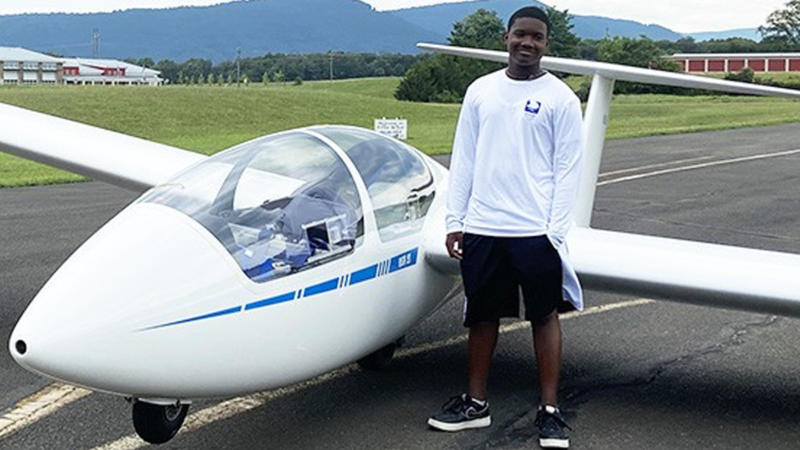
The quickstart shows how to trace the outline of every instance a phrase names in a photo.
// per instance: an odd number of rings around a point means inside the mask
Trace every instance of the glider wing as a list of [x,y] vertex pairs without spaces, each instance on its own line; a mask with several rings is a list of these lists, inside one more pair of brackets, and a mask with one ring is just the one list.
[[0,105],[0,151],[36,161],[135,191],[143,191],[167,180],[182,169],[205,159],[204,155],[56,117],[5,104]]

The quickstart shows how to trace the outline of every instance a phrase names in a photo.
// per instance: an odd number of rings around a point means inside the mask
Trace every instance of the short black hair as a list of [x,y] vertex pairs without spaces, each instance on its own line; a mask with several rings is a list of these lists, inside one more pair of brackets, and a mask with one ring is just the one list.
[[547,36],[550,35],[551,24],[547,13],[539,7],[530,6],[528,7],[523,7],[512,14],[508,22],[507,30],[510,31],[514,23],[518,18],[525,17],[537,19],[543,22],[547,27]]

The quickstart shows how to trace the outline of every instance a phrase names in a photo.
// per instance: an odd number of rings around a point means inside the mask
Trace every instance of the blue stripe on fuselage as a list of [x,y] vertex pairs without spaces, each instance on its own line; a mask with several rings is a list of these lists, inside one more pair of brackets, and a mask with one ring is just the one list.
[[188,323],[260,308],[281,303],[338,289],[363,282],[412,266],[416,264],[418,255],[418,247],[376,264],[360,269],[342,277],[338,277],[298,290],[238,306],[184,319],[140,329],[139,332]]
[[377,275],[377,265],[372,265],[372,266],[353,272],[350,277],[349,285],[352,285],[375,278]]
[[306,297],[318,294],[337,289],[339,278],[337,277],[321,283],[307,287],[304,290],[303,296]]
[[266,299],[250,303],[244,306],[245,311],[263,307],[266,306],[293,300],[295,299],[295,292],[291,292],[284,294],[280,295]]
[[196,321],[202,320],[214,317],[236,313],[240,312],[242,309],[242,305],[218,311],[202,315],[189,318],[167,323],[145,328],[140,331],[142,331],[171,326]]

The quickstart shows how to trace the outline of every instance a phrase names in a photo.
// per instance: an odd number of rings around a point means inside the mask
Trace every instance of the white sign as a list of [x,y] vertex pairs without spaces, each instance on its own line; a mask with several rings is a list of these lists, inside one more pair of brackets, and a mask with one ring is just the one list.
[[407,119],[401,119],[397,118],[391,119],[384,118],[378,119],[374,119],[374,130],[379,133],[393,137],[402,140],[407,140]]

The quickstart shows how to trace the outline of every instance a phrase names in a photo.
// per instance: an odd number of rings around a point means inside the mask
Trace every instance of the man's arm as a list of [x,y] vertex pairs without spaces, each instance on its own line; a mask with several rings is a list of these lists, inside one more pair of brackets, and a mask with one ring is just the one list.
[[553,198],[548,225],[548,236],[556,247],[562,246],[572,221],[572,212],[577,199],[580,176],[580,169],[583,151],[582,115],[578,98],[573,98],[559,110],[554,119],[554,148],[553,163],[554,183]]
[[478,118],[474,107],[472,91],[468,89],[461,108],[455,134],[450,165],[447,203],[446,226],[447,234],[446,245],[450,256],[460,259],[463,247],[462,236],[467,209],[472,187],[475,151],[478,137]]

